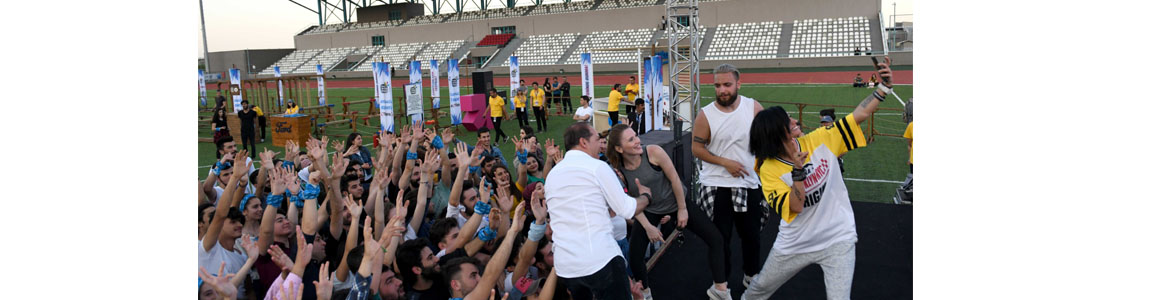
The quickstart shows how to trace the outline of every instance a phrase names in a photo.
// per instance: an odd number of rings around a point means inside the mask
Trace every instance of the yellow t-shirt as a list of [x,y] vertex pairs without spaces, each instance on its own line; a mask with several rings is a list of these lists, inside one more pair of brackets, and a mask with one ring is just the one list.
[[514,98],[514,104],[516,108],[525,108],[527,104],[527,99],[525,93],[518,93]]
[[639,85],[636,83],[632,84],[627,84],[625,88],[626,95],[627,95],[630,100],[637,98],[637,95],[639,91]]
[[[839,157],[847,152],[857,148],[866,146],[866,139],[861,128],[856,122],[851,113],[844,118],[838,120],[829,128],[821,127],[797,139],[801,150],[810,154],[802,164],[808,163],[812,156],[812,152],[822,145],[826,146],[835,156]],[[774,157],[764,159],[763,163],[755,169],[761,180],[762,190],[768,205],[775,211],[787,222],[791,223],[798,213],[790,212],[788,197],[792,187],[782,178],[793,170],[793,164],[778,159]]]
[[253,111],[257,113],[257,116],[264,116],[263,111],[256,106],[253,106]]
[[490,116],[493,117],[503,117],[503,111],[505,103],[501,96],[498,96],[489,98]]
[[299,113],[300,109],[299,106],[294,106],[294,107],[286,109],[285,114],[295,114]]
[[609,99],[607,109],[607,111],[611,112],[615,112],[619,110],[619,106],[622,96],[621,92],[612,89],[609,95]]
[[[912,132],[913,130],[913,122],[910,122],[907,127],[903,137],[911,140],[912,142],[913,136]],[[910,149],[909,160],[910,164],[913,164],[913,151],[912,144],[911,142]]]
[[542,88],[533,89],[529,92],[529,96],[532,100],[533,107],[544,107],[544,101],[545,93]]

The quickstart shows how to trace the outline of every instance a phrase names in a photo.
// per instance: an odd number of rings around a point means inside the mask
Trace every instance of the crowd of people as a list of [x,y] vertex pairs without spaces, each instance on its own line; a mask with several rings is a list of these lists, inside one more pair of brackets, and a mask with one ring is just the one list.
[[[712,280],[707,296],[712,299],[730,299],[732,226],[742,242],[745,299],[766,299],[805,265],[818,263],[824,270],[829,299],[849,298],[857,234],[837,157],[867,144],[858,124],[869,118],[889,89],[877,89],[850,114],[806,133],[781,107],[763,108],[759,102],[739,94],[739,71],[729,64],[715,68],[716,101],[704,107],[694,123],[692,150],[702,162],[700,199],[690,199],[674,163],[661,146],[641,144],[639,129],[619,122],[600,134],[589,121],[588,97],[582,96],[573,123],[564,130],[563,146],[534,134],[547,130],[547,101],[565,101],[567,80],[544,85],[533,82],[520,97],[532,105],[516,104],[516,114],[524,123],[526,108],[533,108],[537,130],[522,123],[520,133],[509,139],[498,126],[507,116],[500,93],[491,89],[488,109],[497,135],[493,141],[491,129],[479,128],[473,145],[458,140],[450,128],[438,131],[415,124],[397,134],[380,131],[374,149],[365,148],[361,134],[351,134],[343,141],[310,138],[303,149],[289,141],[280,153],[238,146],[230,134],[215,137],[218,160],[200,184],[198,233],[199,299],[651,299],[650,285],[658,279],[648,275],[645,258],[648,244],[662,241],[674,231],[690,230],[708,246],[706,258]],[[771,212],[782,219],[776,242],[768,253],[760,253],[760,228]],[[616,114],[613,98],[633,98],[638,88],[614,86],[608,112]],[[878,73],[887,87],[892,77],[887,58]],[[499,139],[515,149],[515,157],[503,157]]]

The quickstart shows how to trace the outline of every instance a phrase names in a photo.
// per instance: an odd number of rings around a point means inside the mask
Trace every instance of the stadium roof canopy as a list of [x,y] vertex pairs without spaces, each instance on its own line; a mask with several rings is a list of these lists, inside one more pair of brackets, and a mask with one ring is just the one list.
[[403,3],[424,4],[426,14],[431,15],[466,12],[499,8],[511,8],[527,6],[533,6],[552,3],[563,3],[591,1],[593,0],[552,0],[548,1],[538,0],[387,0],[318,0],[314,1],[310,0],[289,0],[290,2],[318,15],[318,25],[324,25],[330,23],[350,23],[356,21],[357,9],[374,6]]

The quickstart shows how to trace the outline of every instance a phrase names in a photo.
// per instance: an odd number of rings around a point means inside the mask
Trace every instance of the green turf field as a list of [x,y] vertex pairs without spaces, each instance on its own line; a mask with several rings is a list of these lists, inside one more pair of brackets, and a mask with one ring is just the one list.
[[[869,146],[846,154],[843,158],[846,182],[853,201],[891,202],[897,183],[873,182],[867,180],[892,181],[901,182],[909,171],[906,139],[900,138],[905,128],[898,111],[879,110],[873,120],[879,133],[894,134],[900,137],[876,136]],[[873,89],[854,88],[848,85],[794,85],[762,84],[741,86],[740,94],[761,101],[765,107],[781,105],[796,118],[797,110],[796,105],[780,104],[774,102],[796,102],[810,104],[804,108],[803,125],[808,126],[819,126],[818,110],[828,107],[816,105],[845,105],[851,108],[837,107],[838,117],[842,117],[870,93]],[[373,97],[373,88],[337,88],[328,90],[330,104],[335,104],[334,113],[341,111],[341,96],[351,99]],[[573,122],[571,115],[559,116],[552,114],[548,120],[549,130],[537,135],[542,142],[547,138],[554,138],[558,145],[563,145],[562,139],[563,129]],[[211,143],[198,143],[198,179],[205,178],[209,168],[215,161],[215,145]],[[358,124],[358,131],[364,135],[366,143],[372,142],[371,135],[378,129],[377,116],[370,118],[371,128]],[[899,85],[894,90],[906,101],[913,96],[913,85]],[[700,91],[704,105],[713,101],[714,89],[711,85],[704,85]],[[503,130],[510,135],[519,134],[519,126],[516,120],[503,121]],[[460,126],[456,136],[460,140],[471,143],[475,142],[475,133],[467,131]],[[267,142],[261,143],[257,139],[257,146],[275,151],[283,151],[283,145],[272,145],[270,131]],[[342,136],[350,132],[349,127],[334,127],[326,130],[326,134]],[[501,141],[499,147],[506,157],[514,157],[513,145]],[[891,96],[879,108],[902,109],[901,105]],[[200,126],[197,137],[210,138],[212,134],[209,126]],[[580,87],[575,85],[572,90],[574,108],[579,104]],[[597,86],[594,95],[608,95],[609,87]],[[368,105],[362,104],[350,108],[364,112]],[[450,117],[444,117],[439,120],[440,125],[449,125]],[[444,99],[442,105],[446,105],[447,88],[442,88],[441,93]],[[401,130],[405,120],[398,119],[396,129]],[[535,127],[535,116],[530,112],[530,126]],[[868,132],[871,121],[867,121],[861,125]],[[394,96],[404,95],[401,88],[396,88]],[[424,99],[429,99],[429,88],[424,88]],[[464,88],[461,94],[466,95],[471,93],[470,88]],[[203,112],[199,116],[209,116],[211,112]],[[429,110],[429,100],[424,100],[424,104]],[[315,89],[309,94],[317,95]],[[330,137],[331,140],[344,137]],[[496,87],[502,91],[506,87]],[[209,99],[210,105],[215,99]],[[559,111],[559,105],[553,108]]]

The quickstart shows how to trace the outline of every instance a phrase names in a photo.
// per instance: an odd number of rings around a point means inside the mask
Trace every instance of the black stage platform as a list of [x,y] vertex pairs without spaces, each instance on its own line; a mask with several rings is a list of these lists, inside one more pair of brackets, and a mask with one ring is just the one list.
[[[856,249],[856,264],[851,295],[853,299],[912,299],[912,211],[912,206],[861,202],[853,202],[858,238]],[[707,246],[698,236],[684,230],[684,243],[675,242],[647,275],[655,279],[651,287],[655,299],[706,299],[705,290],[712,284],[706,259]],[[825,299],[825,294],[822,270],[816,265],[810,265],[782,286],[770,299]],[[681,157],[688,161],[692,158],[689,133],[685,133],[681,149],[674,149],[673,133],[666,131],[653,131],[640,136],[644,145],[654,144],[661,145],[673,158],[684,182],[690,183],[691,163],[679,163],[675,150],[681,150]],[[740,242],[737,236],[733,235],[731,275],[729,281],[733,297],[738,299],[744,291]],[[772,214],[761,233],[762,261],[766,258],[778,232],[779,220],[776,214]]]

